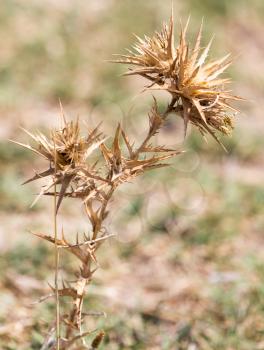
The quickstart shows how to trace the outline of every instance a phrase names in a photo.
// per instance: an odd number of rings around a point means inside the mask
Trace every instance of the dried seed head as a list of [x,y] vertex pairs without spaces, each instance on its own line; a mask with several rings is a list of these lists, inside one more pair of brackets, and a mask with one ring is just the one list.
[[229,55],[216,60],[205,63],[213,40],[202,50],[201,47],[202,24],[197,36],[193,49],[186,40],[186,36],[188,25],[188,21],[185,27],[181,29],[178,45],[175,47],[173,31],[174,31],[173,15],[172,15],[169,25],[164,25],[161,33],[155,33],[152,38],[146,37],[143,39],[137,38],[138,42],[134,47],[134,52],[130,51],[128,55],[120,55],[120,59],[113,62],[128,64],[132,66],[125,75],[140,75],[152,82],[145,88],[150,89],[164,90],[169,92],[177,105],[177,110],[184,121],[185,125],[185,132],[189,122],[198,127],[202,134],[210,133],[218,142],[215,130],[227,135],[231,133],[233,126],[231,121],[232,115],[238,111],[230,105],[230,101],[240,99],[229,91],[226,86],[231,80],[220,77],[230,65],[233,62]]
[[45,158],[49,163],[49,168],[41,173],[37,173],[31,178],[24,183],[27,183],[42,178],[49,178],[49,180],[40,193],[36,200],[43,194],[53,194],[48,191],[55,185],[61,185],[60,191],[58,195],[57,210],[58,210],[64,196],[70,195],[66,192],[70,188],[79,187],[82,182],[89,183],[89,186],[93,186],[94,178],[99,179],[96,172],[87,163],[87,158],[105,139],[102,138],[102,134],[98,131],[98,127],[91,131],[88,131],[88,135],[84,137],[80,135],[80,131],[79,120],[68,122],[64,121],[64,126],[60,129],[52,130],[49,138],[42,133],[33,134],[25,130],[25,131],[36,143],[36,148],[16,142],[20,145]]

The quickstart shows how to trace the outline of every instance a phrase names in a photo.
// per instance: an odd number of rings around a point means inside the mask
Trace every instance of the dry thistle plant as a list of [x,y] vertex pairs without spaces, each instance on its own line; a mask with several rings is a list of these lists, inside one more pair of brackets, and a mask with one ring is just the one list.
[[[201,52],[201,26],[193,50],[186,41],[187,24],[180,34],[179,44],[175,48],[173,17],[172,15],[169,26],[164,25],[161,33],[156,33],[153,38],[138,39],[134,52],[129,51],[129,55],[122,55],[116,62],[136,66],[128,71],[127,75],[140,75],[151,82],[147,89],[159,89],[167,91],[171,94],[171,100],[164,112],[160,112],[155,97],[149,115],[149,128],[144,139],[137,145],[130,141],[126,133],[119,124],[110,143],[100,131],[99,126],[92,130],[87,129],[85,136],[81,136],[79,120],[68,122],[63,114],[63,127],[51,131],[49,137],[41,133],[33,134],[27,131],[35,146],[17,143],[33,152],[47,161],[47,169],[36,174],[25,183],[45,178],[47,182],[34,202],[44,195],[54,196],[54,235],[35,233],[38,237],[54,244],[56,248],[56,272],[58,265],[58,252],[62,250],[71,254],[81,263],[76,282],[63,282],[62,286],[58,288],[58,274],[55,279],[55,286],[51,289],[58,305],[60,298],[68,297],[72,299],[71,308],[60,313],[58,306],[56,326],[52,325],[42,349],[71,349],[98,348],[104,336],[103,330],[97,333],[90,346],[86,346],[85,336],[95,332],[83,329],[85,317],[90,315],[82,310],[87,286],[91,281],[98,266],[96,255],[97,251],[104,242],[111,237],[103,222],[109,214],[108,205],[115,191],[120,185],[133,179],[147,171],[169,165],[163,162],[181,153],[163,146],[153,146],[153,137],[158,133],[170,114],[178,114],[183,118],[186,129],[189,122],[195,125],[204,136],[208,132],[219,142],[216,131],[229,135],[233,127],[231,115],[236,110],[230,106],[230,101],[240,99],[225,88],[230,79],[217,77],[231,64],[229,55],[215,61],[205,63],[211,43]],[[69,242],[62,231],[60,237],[57,233],[57,214],[65,196],[82,201],[91,229],[81,240],[76,233],[74,242]],[[92,161],[90,155],[97,149],[98,158],[96,162]]]

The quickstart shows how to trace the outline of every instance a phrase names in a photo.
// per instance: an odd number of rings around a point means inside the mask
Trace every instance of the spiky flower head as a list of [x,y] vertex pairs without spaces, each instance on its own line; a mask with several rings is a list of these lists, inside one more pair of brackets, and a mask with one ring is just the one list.
[[138,42],[134,47],[134,51],[128,50],[128,55],[120,55],[120,58],[114,62],[127,64],[132,66],[124,75],[139,75],[151,81],[146,87],[148,89],[166,90],[170,93],[180,115],[183,119],[185,124],[185,133],[189,121],[197,127],[203,135],[209,133],[219,142],[218,138],[214,131],[218,131],[224,134],[230,134],[233,128],[232,115],[238,111],[229,104],[233,100],[241,99],[233,94],[227,89],[227,84],[230,83],[230,79],[220,77],[230,65],[232,61],[229,54],[219,59],[206,62],[212,42],[212,39],[204,49],[201,48],[202,24],[197,35],[195,43],[192,48],[186,39],[186,35],[188,26],[188,20],[185,27],[181,28],[178,45],[175,47],[174,36],[174,29],[173,12],[172,14],[169,25],[164,25],[161,33],[156,32],[152,38],[146,36],[142,39],[137,37]]
[[102,136],[97,127],[91,131],[88,131],[88,135],[85,137],[80,134],[80,129],[79,120],[67,122],[64,117],[62,128],[51,130],[49,137],[40,132],[33,134],[28,131],[23,129],[33,140],[36,146],[34,147],[14,141],[12,141],[32,151],[49,162],[49,166],[48,169],[36,174],[24,183],[31,182],[41,178],[49,178],[49,180],[44,187],[32,205],[44,194],[48,194],[50,189],[55,185],[60,185],[59,199],[57,205],[57,211],[64,196],[69,187],[78,185],[82,178],[92,180],[96,175],[91,166],[88,166],[87,161],[88,156],[105,140]]

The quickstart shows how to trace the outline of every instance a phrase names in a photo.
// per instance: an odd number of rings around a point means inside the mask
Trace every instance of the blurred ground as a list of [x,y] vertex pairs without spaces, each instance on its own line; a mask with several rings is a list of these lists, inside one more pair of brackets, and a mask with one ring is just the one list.
[[[98,258],[102,266],[88,292],[87,309],[94,311],[104,311],[108,316],[88,320],[88,327],[103,327],[107,335],[102,349],[253,350],[264,350],[264,221],[263,148],[264,62],[263,58],[264,40],[263,34],[264,2],[260,0],[202,0],[175,1],[175,14],[176,26],[191,14],[190,36],[195,35],[203,16],[205,25],[204,42],[215,32],[213,55],[231,52],[238,57],[230,71],[236,93],[249,100],[240,106],[242,110],[232,139],[223,140],[229,151],[227,155],[214,143],[205,144],[193,129],[183,146],[181,125],[173,120],[160,135],[158,140],[187,150],[170,168],[151,173],[120,190],[112,204],[113,214],[109,224],[110,230],[118,234],[117,238],[105,244]],[[119,78],[124,68],[106,62],[113,53],[120,53],[134,42],[133,34],[149,34],[170,16],[170,1],[108,0],[93,1],[45,0],[2,0],[0,10],[0,117],[1,121],[0,138],[0,198],[0,272],[0,348],[4,350],[18,350],[39,349],[48,323],[52,322],[54,313],[53,300],[32,307],[31,302],[50,292],[46,281],[52,281],[54,259],[51,247],[30,236],[28,230],[50,231],[52,207],[49,199],[44,199],[33,209],[28,209],[38,187],[19,185],[41,164],[27,152],[8,142],[9,138],[25,141],[25,136],[18,127],[43,130],[57,124],[59,109],[58,102],[60,98],[69,117],[79,116],[93,125],[103,119],[105,132],[111,132],[120,119],[138,140],[143,132],[151,96],[137,96],[144,83],[138,78]],[[59,218],[66,224],[68,236],[86,228],[81,209],[68,202]],[[60,265],[71,274],[76,265],[65,255]]]

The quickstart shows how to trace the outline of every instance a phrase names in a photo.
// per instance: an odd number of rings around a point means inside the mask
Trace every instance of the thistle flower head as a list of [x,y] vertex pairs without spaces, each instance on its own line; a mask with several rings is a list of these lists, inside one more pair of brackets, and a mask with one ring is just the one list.
[[140,75],[152,82],[145,87],[148,89],[166,90],[170,93],[180,115],[183,119],[185,124],[185,133],[189,121],[198,127],[202,134],[210,133],[218,142],[218,140],[215,130],[225,134],[230,134],[233,128],[232,119],[232,115],[237,112],[235,108],[230,105],[231,100],[241,99],[235,96],[226,88],[231,79],[220,77],[230,65],[232,61],[229,54],[219,59],[206,62],[212,42],[212,39],[204,49],[201,48],[202,24],[197,35],[195,43],[193,47],[187,42],[186,37],[188,26],[188,21],[185,27],[181,28],[178,45],[175,47],[174,36],[174,29],[173,14],[172,14],[169,25],[164,25],[161,33],[156,33],[152,38],[146,37],[143,39],[137,38],[138,42],[134,47],[135,51],[129,51],[129,55],[122,55],[114,62],[127,64],[131,66],[125,75]]
[[49,180],[40,193],[32,205],[39,199],[41,195],[49,193],[49,190],[55,185],[60,185],[59,199],[57,205],[57,211],[69,186],[77,186],[83,177],[91,179],[96,175],[94,171],[89,166],[86,161],[88,156],[105,140],[102,136],[97,127],[93,131],[88,131],[88,135],[85,137],[81,136],[80,131],[79,120],[68,122],[64,119],[62,128],[51,130],[49,137],[40,132],[33,134],[24,129],[25,132],[32,138],[36,145],[35,147],[17,142],[14,142],[30,150],[49,161],[49,167],[42,172],[38,173],[24,183],[28,183],[41,178],[49,178]]
[[[86,159],[95,147],[94,148],[94,143],[99,139],[100,135],[95,132],[98,130],[94,130],[92,134],[87,137],[80,136],[80,129],[78,120],[76,121],[66,122],[63,128],[58,130],[54,130],[51,135],[51,143],[48,150],[49,150],[50,156],[53,162],[55,162],[54,156],[56,160],[58,166],[62,168],[66,166],[75,167],[73,166],[83,165]],[[55,149],[56,154],[53,153]]]

